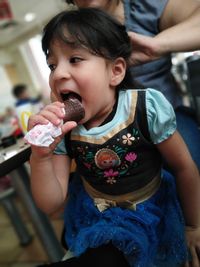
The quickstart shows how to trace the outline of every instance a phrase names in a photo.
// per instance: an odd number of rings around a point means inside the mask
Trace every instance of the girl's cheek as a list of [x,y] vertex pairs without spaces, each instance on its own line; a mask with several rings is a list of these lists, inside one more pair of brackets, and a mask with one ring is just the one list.
[[50,95],[50,99],[52,103],[53,102],[57,100],[57,98],[55,94],[51,91]]

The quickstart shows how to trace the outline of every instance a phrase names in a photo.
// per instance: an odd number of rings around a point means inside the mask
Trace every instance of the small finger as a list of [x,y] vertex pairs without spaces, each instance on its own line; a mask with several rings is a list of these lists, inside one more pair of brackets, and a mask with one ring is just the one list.
[[45,118],[37,114],[35,115],[31,115],[29,118],[28,123],[28,127],[27,125],[28,130],[29,130],[35,126],[36,125],[40,123],[41,124],[48,124],[49,121]]
[[193,247],[190,248],[191,258],[191,266],[194,267],[200,267],[199,262],[199,260],[196,249]]
[[46,109],[42,111],[41,110],[40,115],[41,115],[45,118],[50,122],[53,124],[58,126],[61,122],[63,117],[64,117],[64,113],[63,115],[61,108],[59,111],[55,109],[49,110]]
[[74,121],[70,121],[66,122],[66,123],[62,125],[62,129],[63,133],[66,133],[70,131],[77,126],[77,123]]

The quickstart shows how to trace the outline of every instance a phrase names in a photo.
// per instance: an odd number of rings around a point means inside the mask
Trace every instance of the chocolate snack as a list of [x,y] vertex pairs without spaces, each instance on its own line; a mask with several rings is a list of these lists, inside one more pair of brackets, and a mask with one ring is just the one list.
[[82,119],[83,119],[85,115],[85,111],[83,107],[81,102],[76,98],[75,97],[71,97],[64,101],[65,107],[65,113],[64,122],[71,121],[76,121],[77,123]]

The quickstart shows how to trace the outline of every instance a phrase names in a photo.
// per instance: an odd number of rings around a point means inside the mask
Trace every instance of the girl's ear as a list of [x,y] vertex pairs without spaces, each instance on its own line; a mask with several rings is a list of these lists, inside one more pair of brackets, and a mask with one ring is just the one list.
[[117,58],[112,64],[112,67],[110,68],[112,68],[110,84],[111,86],[115,86],[119,85],[124,78],[125,76],[127,66],[126,62],[123,58],[119,57],[121,58]]

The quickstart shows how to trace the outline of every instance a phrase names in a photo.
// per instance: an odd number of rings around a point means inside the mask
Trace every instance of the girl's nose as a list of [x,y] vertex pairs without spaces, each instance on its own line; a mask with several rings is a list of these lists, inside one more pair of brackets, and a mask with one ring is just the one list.
[[65,65],[63,64],[59,64],[58,66],[57,64],[55,71],[54,69],[54,74],[53,76],[54,80],[67,79],[69,79],[71,76],[70,71],[66,63]]

